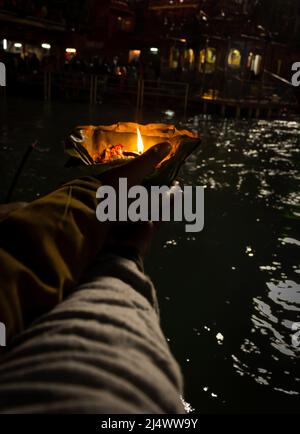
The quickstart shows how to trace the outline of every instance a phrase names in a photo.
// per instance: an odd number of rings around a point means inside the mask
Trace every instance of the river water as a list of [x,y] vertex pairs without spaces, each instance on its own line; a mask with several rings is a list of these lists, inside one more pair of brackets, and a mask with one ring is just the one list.
[[[212,120],[195,116],[180,125],[201,133],[204,143],[181,170],[180,181],[186,185],[206,186],[204,231],[198,234],[185,234],[183,223],[165,225],[157,237],[145,266],[157,288],[160,302],[162,326],[172,349],[183,370],[186,388],[185,399],[197,413],[299,412],[300,374],[299,364],[300,346],[300,240],[299,224],[300,220],[299,164],[300,122],[284,120],[258,121]],[[81,105],[61,104],[43,105],[37,102],[12,101],[0,104],[0,170],[1,176],[0,197],[3,202],[17,163],[29,144],[38,139],[40,149],[33,153],[25,168],[14,196],[14,200],[31,200],[49,191],[66,178],[62,145],[64,138],[74,125],[88,123],[113,123],[117,120],[133,120],[133,115],[128,108],[112,109],[103,107],[91,112]],[[154,119],[152,114],[146,121],[165,120],[160,114]]]
[[171,345],[184,371],[186,384],[186,399],[197,412],[227,413],[236,412],[299,412],[300,374],[299,364],[300,346],[300,234],[299,230],[300,214],[299,168],[300,122],[282,120],[266,121],[204,120],[196,116],[183,125],[198,132],[203,136],[203,146],[189,160],[181,172],[181,180],[186,185],[202,185],[206,187],[205,228],[201,234],[185,234],[183,226],[177,224],[164,229],[150,259],[150,272],[159,288],[163,325]]

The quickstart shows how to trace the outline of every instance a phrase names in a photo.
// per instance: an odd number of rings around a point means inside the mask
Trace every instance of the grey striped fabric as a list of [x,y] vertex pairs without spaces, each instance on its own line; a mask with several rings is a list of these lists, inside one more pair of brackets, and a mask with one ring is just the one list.
[[182,393],[182,378],[179,368],[172,355],[160,327],[155,291],[149,278],[144,275],[133,261],[112,255],[108,255],[99,259],[83,283],[67,299],[48,314],[40,319],[15,340],[13,344],[1,358],[0,365],[0,413],[81,413],[136,414],[140,413],[161,414],[185,413],[180,397]]

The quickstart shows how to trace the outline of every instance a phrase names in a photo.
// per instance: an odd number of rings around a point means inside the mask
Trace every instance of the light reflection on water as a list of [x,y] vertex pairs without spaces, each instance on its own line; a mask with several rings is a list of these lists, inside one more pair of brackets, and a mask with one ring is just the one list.
[[[284,121],[254,121],[250,123],[233,121],[203,121],[199,116],[189,120],[184,126],[203,134],[203,145],[196,155],[192,156],[182,170],[182,182],[188,185],[206,185],[206,226],[203,233],[192,237],[184,234],[183,227],[173,227],[168,238],[164,236],[164,246],[169,255],[161,258],[162,264],[169,260],[170,264],[161,268],[176,275],[162,285],[163,273],[157,273],[156,285],[169,294],[168,306],[163,304],[163,323],[171,339],[171,345],[184,370],[187,386],[187,398],[198,411],[260,411],[289,412],[296,408],[300,392],[299,367],[300,344],[294,337],[300,326],[300,236],[299,227],[300,205],[299,182],[300,177],[299,164],[300,123]],[[174,316],[179,315],[180,307],[185,311],[178,317],[182,327],[174,327]],[[189,367],[185,361],[184,354],[189,356]],[[213,394],[208,398],[207,393],[212,390]],[[185,279],[179,276],[186,273]],[[213,395],[215,403],[210,402]]]

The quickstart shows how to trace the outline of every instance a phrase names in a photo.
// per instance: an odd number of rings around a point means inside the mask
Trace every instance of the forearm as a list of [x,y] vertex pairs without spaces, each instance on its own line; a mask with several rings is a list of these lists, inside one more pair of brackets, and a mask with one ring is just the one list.
[[[39,412],[43,413],[56,412],[62,413],[73,412],[100,413],[180,413],[184,412],[180,397],[182,390],[182,378],[177,364],[173,358],[160,328],[155,291],[151,282],[131,260],[109,255],[99,259],[87,276],[85,282],[69,298],[40,320],[20,337],[0,368],[0,405],[3,412]],[[16,368],[10,367],[13,360],[19,361]]]

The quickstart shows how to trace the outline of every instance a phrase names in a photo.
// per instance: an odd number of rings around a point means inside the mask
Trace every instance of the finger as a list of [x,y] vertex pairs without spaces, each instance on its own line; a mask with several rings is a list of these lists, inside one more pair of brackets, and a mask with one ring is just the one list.
[[152,173],[160,162],[165,159],[172,149],[171,145],[167,142],[163,142],[152,147],[140,157],[132,161],[128,166],[128,170],[129,174],[128,183],[133,185],[141,182],[144,178]]
[[129,163],[111,171],[107,173],[107,176],[104,176],[104,180],[109,181],[110,185],[114,184],[119,178],[127,178],[129,187],[131,186],[140,184],[143,180],[146,177],[152,173],[157,165],[168,155],[171,150],[171,145],[167,142],[163,142],[152,147],[141,156],[135,159]]

